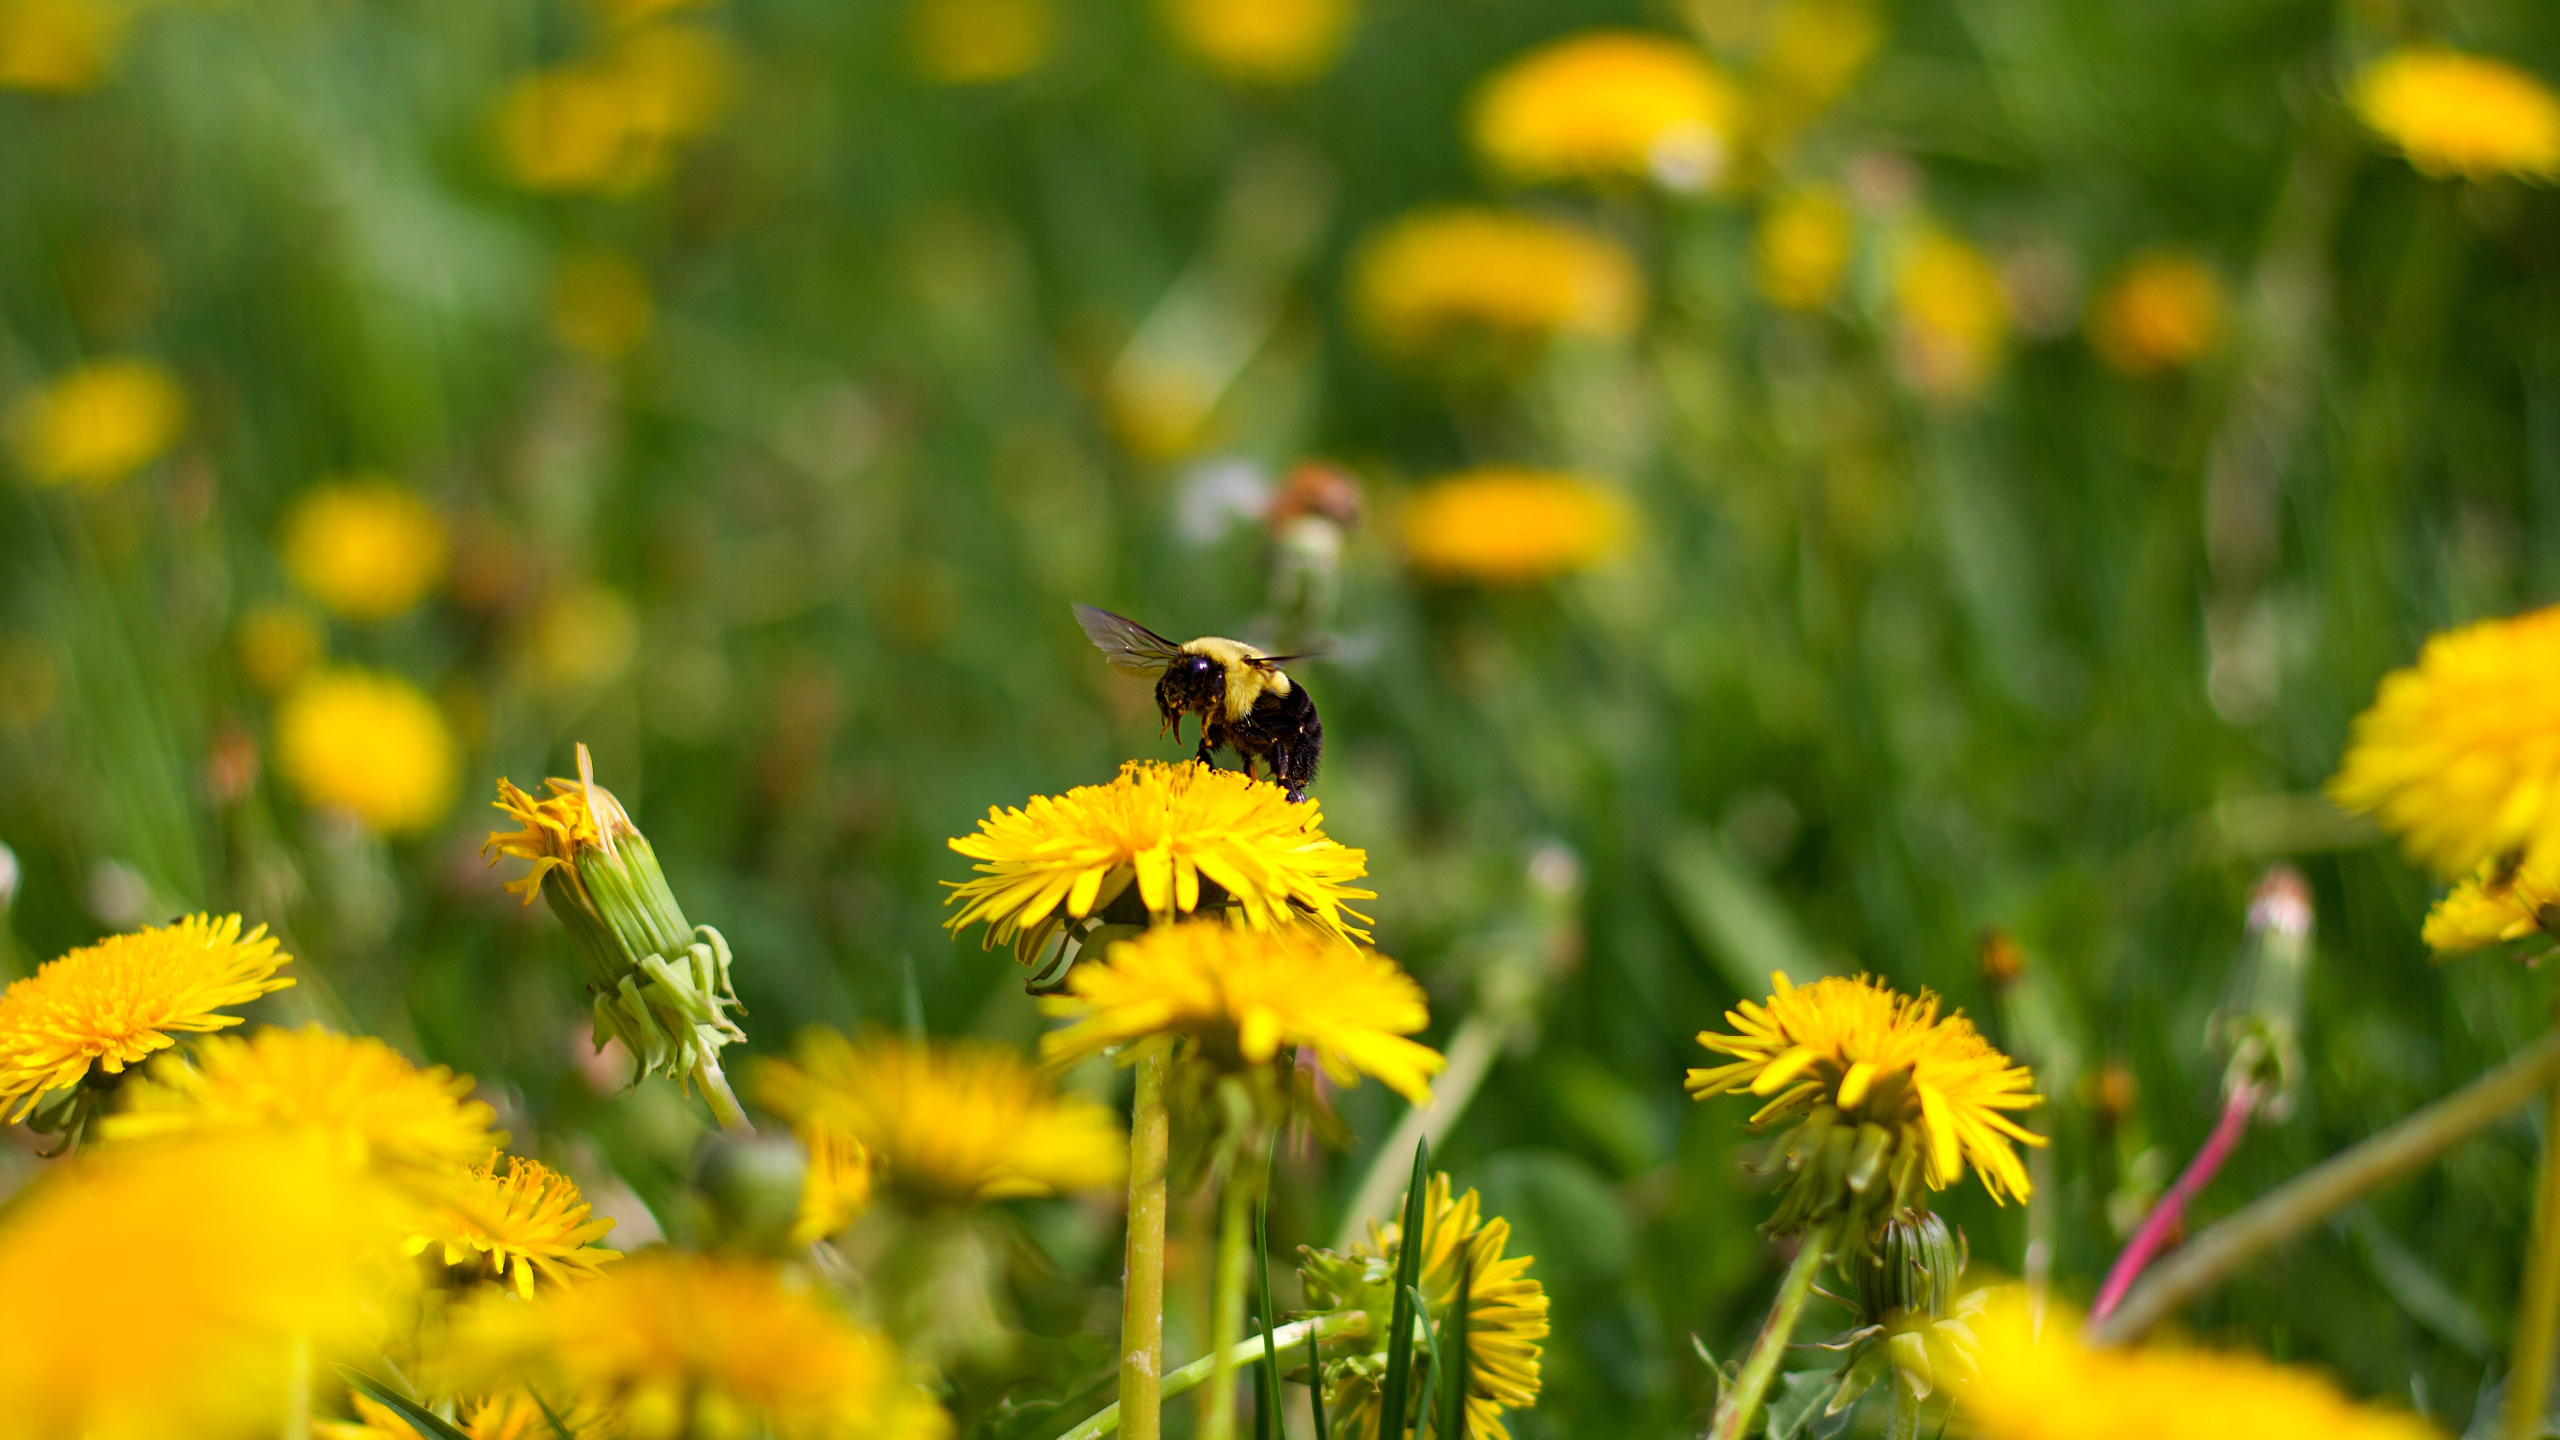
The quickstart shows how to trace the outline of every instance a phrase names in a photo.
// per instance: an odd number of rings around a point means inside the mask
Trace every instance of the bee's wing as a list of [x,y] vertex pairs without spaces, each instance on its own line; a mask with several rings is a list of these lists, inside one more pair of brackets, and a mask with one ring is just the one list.
[[1289,654],[1251,657],[1248,662],[1256,668],[1265,671],[1273,670],[1283,664],[1297,661],[1324,658],[1331,653],[1331,645],[1317,645],[1305,650]]
[[1182,654],[1181,647],[1132,620],[1088,605],[1078,604],[1072,606],[1078,623],[1090,640],[1104,653],[1111,667],[1133,674],[1158,674]]

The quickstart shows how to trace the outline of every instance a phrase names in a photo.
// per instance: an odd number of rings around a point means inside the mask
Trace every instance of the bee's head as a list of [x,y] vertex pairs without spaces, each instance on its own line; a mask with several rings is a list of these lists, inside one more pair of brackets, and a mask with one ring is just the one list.
[[1225,666],[1207,656],[1186,654],[1170,664],[1158,682],[1157,693],[1160,708],[1167,713],[1209,713],[1224,703],[1226,684]]

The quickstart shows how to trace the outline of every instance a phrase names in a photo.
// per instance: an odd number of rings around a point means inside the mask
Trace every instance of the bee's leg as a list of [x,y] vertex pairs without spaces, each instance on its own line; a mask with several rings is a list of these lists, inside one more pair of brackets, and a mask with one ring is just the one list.
[[1208,726],[1204,719],[1196,756],[1197,762],[1211,769],[1217,768],[1213,756],[1213,744]]
[[1241,771],[1248,780],[1255,778],[1255,771],[1254,758],[1251,752],[1239,749],[1238,753]]

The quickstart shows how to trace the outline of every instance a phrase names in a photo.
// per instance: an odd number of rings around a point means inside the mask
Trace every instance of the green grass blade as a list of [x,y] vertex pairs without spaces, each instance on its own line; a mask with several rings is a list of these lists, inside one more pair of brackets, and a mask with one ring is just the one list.
[[428,1440],[471,1440],[465,1433],[435,1413],[362,1371],[346,1365],[338,1365],[337,1372],[352,1388],[395,1412]]
[[1411,1339],[1416,1315],[1413,1299],[1420,1254],[1420,1233],[1425,1212],[1428,1179],[1429,1143],[1427,1136],[1417,1142],[1399,1235],[1399,1251],[1388,1341],[1388,1365],[1381,1387],[1380,1440],[1401,1440],[1412,1378],[1413,1358]]
[[1306,1339],[1311,1411],[1313,1419],[1314,1440],[1330,1440],[1325,1413],[1324,1377],[1322,1369],[1319,1338],[1315,1326],[1310,1325]]
[[578,1440],[576,1434],[537,1391],[527,1384],[526,1391],[551,1427],[558,1440]]
[[1444,1373],[1438,1332],[1427,1316],[1427,1305],[1417,1287],[1408,1287],[1425,1344],[1425,1365],[1419,1380],[1418,1389],[1421,1402],[1415,1428],[1416,1440],[1435,1434],[1446,1438],[1446,1428],[1437,1428],[1432,1424],[1437,1411],[1437,1388]]
[[1466,1402],[1470,1371],[1469,1336],[1472,1278],[1472,1253],[1462,1247],[1460,1281],[1451,1315],[1442,1327],[1447,1334],[1446,1375],[1446,1406],[1438,1433],[1446,1440],[1464,1440],[1466,1433]]
[[1256,1440],[1286,1440],[1286,1423],[1280,1414],[1281,1379],[1274,1332],[1277,1322],[1271,1294],[1268,1260],[1267,1219],[1269,1192],[1267,1180],[1262,1194],[1257,1198],[1253,1231],[1257,1277],[1257,1303],[1263,1340],[1264,1362],[1256,1395],[1257,1403]]

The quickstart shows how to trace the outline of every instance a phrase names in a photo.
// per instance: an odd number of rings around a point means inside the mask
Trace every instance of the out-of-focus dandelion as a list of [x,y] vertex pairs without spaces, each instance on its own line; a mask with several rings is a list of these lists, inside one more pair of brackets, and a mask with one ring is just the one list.
[[1646,289],[1634,261],[1618,243],[1584,228],[1529,215],[1489,209],[1451,207],[1421,210],[1402,217],[1363,242],[1354,262],[1350,301],[1363,334],[1382,352],[1398,357],[1449,356],[1483,348],[1506,360],[1560,335],[1614,340],[1631,332],[1642,319]]
[[2560,831],[2560,606],[2441,632],[2427,640],[2415,665],[2385,675],[2372,705],[2356,718],[2342,766],[2326,787],[2331,800],[2350,813],[2371,814],[2400,838],[2409,857],[2449,879],[2515,854],[2539,839]]
[[2421,937],[2438,958],[2448,958],[2537,933],[2560,937],[2560,842],[2546,840],[2529,845],[2517,858],[2488,860],[2430,908]]
[[1727,169],[1740,120],[1739,96],[1724,75],[1695,46],[1668,36],[1630,31],[1596,31],[1559,40],[1517,59],[1489,79],[1472,102],[1471,133],[1477,151],[1504,179],[1526,184],[1572,181],[1650,180],[1674,191],[1695,192],[1711,186]]
[[550,332],[566,349],[600,364],[620,360],[638,348],[649,337],[655,322],[655,308],[647,272],[629,257],[609,251],[583,251],[565,258],[555,273],[548,308]]
[[[568,1440],[602,1440],[617,1433],[610,1419],[601,1409],[565,1398],[552,1402],[550,1414],[531,1394],[519,1389],[456,1401],[454,1425],[469,1440],[561,1440],[564,1431]],[[314,1421],[310,1429],[324,1440],[430,1440],[397,1413],[359,1392],[350,1397],[357,1419],[350,1421]]]
[[132,19],[132,7],[117,0],[0,0],[0,88],[63,95],[92,90],[104,82],[119,54]]
[[708,132],[726,114],[739,87],[742,66],[733,49],[717,33],[691,24],[648,24],[624,31],[602,55],[520,77],[501,100],[496,119],[498,153],[505,170],[519,185],[538,190],[628,193],[662,178],[676,149]]
[[1896,357],[1905,380],[1924,395],[1943,401],[1964,400],[1981,393],[1997,369],[2009,325],[2009,308],[1996,266],[1976,247],[1934,229],[1924,229],[1901,246],[1891,269]]
[[233,643],[243,674],[258,690],[272,695],[284,693],[305,676],[326,652],[326,638],[320,623],[301,605],[269,602],[245,607],[233,628]]
[[615,1226],[611,1218],[594,1219],[573,1181],[539,1162],[495,1152],[466,1168],[460,1183],[439,1207],[431,1226],[407,1239],[409,1253],[433,1253],[451,1273],[511,1286],[520,1295],[530,1299],[538,1282],[557,1287],[596,1277],[604,1264],[621,1258],[617,1251],[593,1245]]
[[610,586],[590,583],[565,587],[545,597],[532,613],[524,636],[525,654],[533,679],[545,690],[575,695],[608,683],[625,673],[639,650],[640,622],[629,600]]
[[387,478],[367,476],[315,486],[296,499],[284,518],[278,542],[284,569],[298,587],[336,615],[360,622],[386,621],[411,609],[444,577],[449,558],[449,534],[442,516],[412,491]]
[[486,1299],[456,1322],[447,1367],[454,1382],[503,1386],[531,1381],[535,1393],[585,1396],[618,1415],[633,1440],[767,1432],[800,1440],[938,1440],[950,1430],[946,1415],[906,1374],[894,1346],[832,1310],[814,1289],[792,1284],[769,1265],[661,1252],[631,1258],[591,1282],[545,1292],[528,1304],[511,1296]]
[[2108,285],[2094,305],[2088,321],[2089,339],[2103,361],[2123,374],[2139,377],[2190,364],[2210,352],[2223,335],[2227,305],[2223,284],[2212,268],[2193,256],[2175,252],[2156,252],[2135,260]]
[[174,1044],[177,1035],[210,1032],[242,1023],[240,1016],[220,1013],[296,983],[275,973],[290,960],[262,925],[243,933],[241,917],[196,915],[166,926],[120,935],[67,953],[0,992],[0,1107],[11,1124],[25,1119],[50,1095],[79,1088],[81,1095],[110,1093],[129,1067]]
[[1240,84],[1277,86],[1300,84],[1324,72],[1338,58],[1356,15],[1354,0],[1161,0],[1166,24],[1183,50],[1215,74]]
[[315,672],[286,695],[275,716],[275,746],[279,770],[308,805],[345,812],[375,834],[400,835],[426,830],[445,814],[453,799],[458,760],[451,730],[435,704],[407,680],[389,673],[342,667]]
[[1406,556],[1415,569],[1431,577],[1501,585],[1528,583],[1597,567],[1623,550],[1631,522],[1630,507],[1618,491],[1593,479],[1569,473],[1490,467],[1436,479],[1411,496],[1402,507],[1400,529]]
[[187,399],[175,376],[156,362],[139,359],[111,359],[86,363],[12,401],[1,424],[21,471],[37,484],[103,489],[123,479],[166,452],[184,431]]
[[589,7],[607,22],[619,26],[636,25],[688,10],[707,9],[719,4],[722,0],[588,0]]
[[1767,17],[1753,74],[1751,113],[1759,139],[1765,147],[1781,143],[1844,94],[1886,40],[1886,22],[1869,0],[1782,0]]
[[1054,0],[909,0],[907,35],[910,58],[919,76],[944,85],[982,85],[1018,78],[1041,65],[1055,45],[1057,22]]
[[1754,239],[1755,271],[1761,293],[1780,308],[1810,312],[1827,308],[1837,296],[1852,257],[1855,239],[1849,209],[1837,193],[1825,187],[1794,191],[1773,201],[1764,211]]
[[872,1191],[870,1159],[862,1145],[851,1136],[820,1125],[802,1125],[796,1132],[806,1158],[799,1203],[790,1237],[795,1245],[810,1245],[844,1229],[868,1206]]
[[2484,180],[2505,174],[2546,181],[2560,176],[2560,99],[2540,78],[2497,58],[2433,49],[2398,50],[2362,70],[2352,86],[2351,100],[2360,120],[2422,172],[2433,177]]

